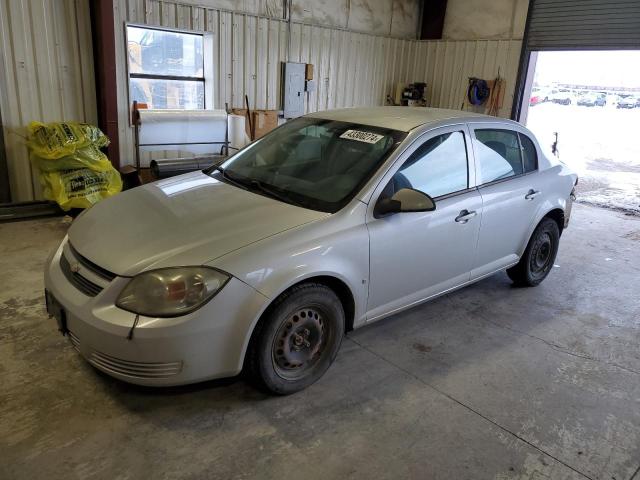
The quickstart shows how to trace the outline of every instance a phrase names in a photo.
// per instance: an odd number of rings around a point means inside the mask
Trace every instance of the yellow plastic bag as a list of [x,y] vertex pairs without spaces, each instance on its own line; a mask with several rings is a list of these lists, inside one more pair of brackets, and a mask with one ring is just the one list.
[[109,141],[99,128],[88,124],[73,122],[56,122],[47,124],[33,122],[28,125],[28,137],[27,144],[30,150],[32,163],[39,169],[45,198],[57,202],[64,211],[73,208],[88,208],[104,198],[114,195],[122,190],[122,181],[119,173],[113,167],[106,156],[99,148],[109,145]]
[[89,168],[96,171],[106,171],[113,168],[105,154],[92,144],[85,147],[79,148],[71,155],[66,156],[53,160],[40,157],[33,153],[31,155],[31,159],[41,172],[46,172],[82,168]]
[[91,145],[99,148],[107,146],[109,142],[108,138],[103,134],[99,128],[88,124],[73,122],[55,122],[47,124],[33,121],[28,125],[28,145],[33,154],[42,159],[55,160],[72,155],[79,149]]
[[41,172],[40,177],[46,199],[56,201],[65,212],[72,208],[89,208],[94,204],[103,199],[116,194],[122,190],[122,182],[119,172],[112,168],[105,171],[95,171],[87,168],[45,172]]

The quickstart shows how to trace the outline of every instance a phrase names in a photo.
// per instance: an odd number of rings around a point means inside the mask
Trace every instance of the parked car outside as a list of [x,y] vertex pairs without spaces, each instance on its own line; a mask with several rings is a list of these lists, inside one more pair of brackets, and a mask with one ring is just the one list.
[[516,285],[537,286],[552,270],[561,234],[569,223],[576,175],[565,165],[543,154],[533,134],[517,122],[459,111],[401,107],[382,107],[318,112],[287,122],[234,155],[222,165],[135,188],[104,201],[79,216],[46,264],[45,273],[47,308],[77,350],[92,366],[126,382],[155,386],[184,384],[235,375],[243,370],[270,392],[289,395],[318,381],[334,360],[345,332],[379,320],[505,269]]
[[549,101],[549,97],[550,93],[548,89],[538,87],[534,87],[532,90],[530,105],[534,105],[539,103],[543,103]]
[[606,96],[602,94],[596,94],[590,93],[592,94],[586,94],[581,96],[577,101],[577,105],[582,106],[606,106]]
[[595,106],[606,106],[607,102],[607,95],[604,93],[597,93],[595,99]]
[[617,107],[619,109],[632,109],[636,107],[636,100],[634,97],[628,96],[626,97],[622,97],[618,100]]
[[573,95],[570,91],[566,90],[561,90],[551,95],[550,98],[553,103],[564,105],[569,105],[575,101],[575,99]]
[[535,94],[540,97],[542,102],[546,102],[550,101],[550,95],[555,92],[548,88],[542,87],[537,87],[534,91]]
[[535,94],[530,97],[530,103],[529,101],[530,106],[534,106],[542,102],[543,100],[539,95],[535,95]]

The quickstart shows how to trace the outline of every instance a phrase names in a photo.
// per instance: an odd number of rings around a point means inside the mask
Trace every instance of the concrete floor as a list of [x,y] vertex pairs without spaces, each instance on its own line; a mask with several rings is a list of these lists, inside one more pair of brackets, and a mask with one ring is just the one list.
[[640,218],[577,204],[571,227],[563,236],[556,267],[540,288],[512,289],[506,275],[500,273],[477,284],[348,335],[334,366],[320,382],[296,396],[269,398],[238,379],[167,390],[144,389],[115,381],[88,366],[57,331],[43,310],[42,273],[44,259],[68,227],[58,218],[0,225],[0,479],[278,478],[329,479],[337,478],[548,479],[640,479]]

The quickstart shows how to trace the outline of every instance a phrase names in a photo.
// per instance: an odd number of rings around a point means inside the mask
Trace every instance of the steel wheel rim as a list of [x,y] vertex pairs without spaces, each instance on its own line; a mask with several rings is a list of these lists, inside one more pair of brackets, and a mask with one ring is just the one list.
[[323,310],[316,306],[306,306],[297,309],[289,315],[285,319],[278,328],[272,346],[272,360],[276,373],[282,378],[289,380],[295,380],[302,377],[318,363],[326,349],[328,339],[330,335],[330,329],[327,317]]
[[537,238],[531,255],[530,268],[533,275],[540,275],[546,273],[550,267],[553,248],[553,241],[549,233],[544,232]]

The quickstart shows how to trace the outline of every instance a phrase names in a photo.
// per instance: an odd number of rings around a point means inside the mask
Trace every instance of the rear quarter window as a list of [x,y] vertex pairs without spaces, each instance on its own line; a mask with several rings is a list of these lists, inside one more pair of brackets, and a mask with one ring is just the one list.
[[534,171],[538,168],[538,161],[536,148],[533,142],[529,137],[521,133],[519,134],[522,147],[522,152],[524,172],[527,173]]

